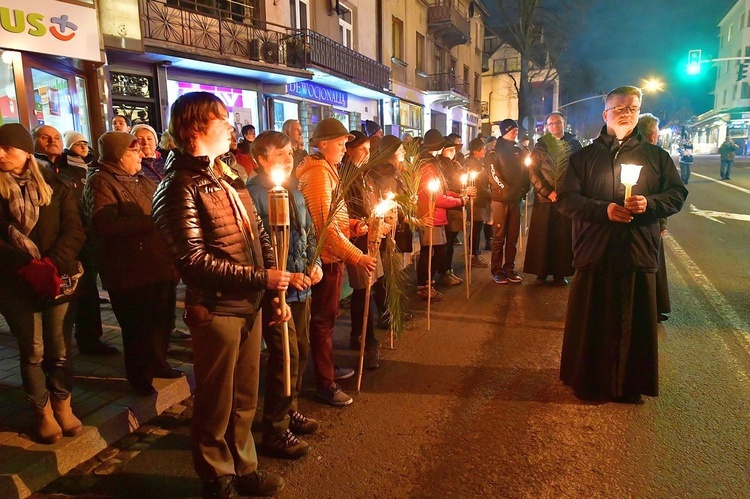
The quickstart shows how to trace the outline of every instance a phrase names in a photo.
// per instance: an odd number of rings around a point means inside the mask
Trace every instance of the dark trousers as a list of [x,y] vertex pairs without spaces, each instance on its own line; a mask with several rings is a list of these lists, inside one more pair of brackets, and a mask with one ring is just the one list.
[[288,303],[292,317],[288,322],[289,342],[291,395],[287,397],[284,393],[284,371],[283,358],[282,325],[269,326],[273,313],[271,305],[272,294],[267,292],[263,307],[263,319],[262,332],[269,354],[267,366],[266,385],[263,410],[263,432],[282,431],[289,428],[289,411],[297,411],[297,403],[302,384],[302,380],[310,350],[308,331],[310,316],[310,300]]
[[109,289],[112,308],[122,331],[124,360],[127,379],[132,384],[150,384],[155,374],[170,367],[166,360],[168,348],[171,317],[173,313],[174,293],[174,281],[165,281],[131,289]]
[[479,249],[480,243],[480,235],[485,225],[483,221],[476,221],[471,224],[472,242],[471,255],[475,256],[479,256],[481,254]]
[[0,302],[0,312],[5,318],[11,332],[18,341],[21,379],[25,393],[32,404],[38,407],[44,406],[50,393],[61,399],[67,399],[72,389],[73,374],[68,351],[72,329],[72,321],[69,317],[69,303],[57,304],[38,310],[28,301],[28,296],[20,296],[15,293],[3,293]]
[[97,284],[97,276],[98,270],[91,256],[87,256],[87,254],[84,250],[80,255],[82,264],[84,269],[84,273],[79,280],[78,287],[79,296],[77,302],[74,306],[75,322],[75,338],[78,345],[89,345],[99,340],[103,335],[100,311],[99,292]]
[[720,171],[720,175],[721,179],[729,179],[730,177],[733,160],[722,160],[721,163]]
[[[445,254],[442,264],[438,269],[440,273],[444,273],[452,269],[452,264],[454,253],[454,246],[458,236],[459,232],[449,231],[446,227],[446,236],[447,240]],[[466,244],[465,240],[462,244]]]
[[520,232],[520,204],[492,201],[491,205],[492,209],[493,230],[491,267],[492,274],[499,274],[503,271],[509,271],[515,269],[515,259],[517,252],[517,244]]
[[318,389],[329,388],[334,382],[334,372],[332,340],[335,323],[339,310],[339,303],[343,282],[343,265],[339,263],[323,263],[323,276],[320,282],[313,286],[312,292],[310,328],[310,339],[311,355],[313,359],[316,385]]
[[486,249],[491,249],[491,243],[493,231],[493,228],[491,224],[485,223],[484,224],[483,229],[485,240],[485,245]]
[[372,291],[369,303],[365,303],[366,289],[353,289],[350,302],[351,321],[352,327],[350,335],[352,339],[359,341],[362,331],[363,322],[365,307],[368,306],[368,314],[365,340],[366,346],[374,345],[377,341],[374,334],[374,320],[373,318],[376,313]]
[[196,474],[204,481],[210,481],[225,475],[246,475],[257,470],[257,457],[251,429],[256,410],[260,357],[260,332],[259,314],[251,317],[221,316],[212,314],[203,307],[195,307],[200,313],[192,314],[186,310],[187,322],[191,332],[195,380],[194,405],[191,426],[191,447]]
[[[417,281],[418,286],[425,286],[432,280],[432,276],[428,276],[428,266],[429,246],[421,246],[420,253],[417,264]],[[432,272],[434,273],[438,269],[442,267],[444,259],[446,258],[446,244],[440,245],[433,245]]]

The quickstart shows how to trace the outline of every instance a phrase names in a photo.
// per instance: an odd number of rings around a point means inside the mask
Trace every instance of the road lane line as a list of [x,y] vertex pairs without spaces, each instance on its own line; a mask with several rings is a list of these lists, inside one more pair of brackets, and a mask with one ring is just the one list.
[[715,179],[711,177],[696,173],[691,173],[691,176],[697,177],[714,182],[718,184],[738,190],[747,194],[750,194],[750,190],[733,184],[728,183],[725,181]]
[[687,273],[696,284],[711,306],[723,321],[729,324],[735,334],[746,351],[750,354],[750,328],[739,315],[730,304],[697,265],[671,235],[666,234],[663,240],[674,255],[679,259],[683,266],[687,269]]

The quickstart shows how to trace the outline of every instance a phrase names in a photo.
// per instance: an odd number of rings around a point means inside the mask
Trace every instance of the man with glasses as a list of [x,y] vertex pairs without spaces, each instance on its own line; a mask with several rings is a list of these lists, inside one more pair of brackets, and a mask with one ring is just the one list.
[[570,219],[559,213],[556,203],[558,199],[557,194],[563,175],[568,166],[570,155],[581,149],[581,144],[572,134],[565,132],[565,119],[561,113],[553,112],[547,116],[546,123],[547,133],[540,138],[534,148],[529,172],[530,178],[535,194],[535,199],[530,224],[528,244],[524,261],[524,272],[537,275],[537,282],[543,285],[549,275],[553,275],[553,284],[563,286],[567,284],[566,276],[573,275],[572,263],[573,259],[571,235],[572,223]]
[[[658,265],[659,219],[680,212],[688,193],[668,152],[646,141],[636,126],[642,98],[641,89],[624,85],[607,94],[603,117],[605,124],[599,136],[592,144],[573,154],[557,193],[560,212],[573,219],[573,245],[575,274],[569,297],[561,360],[560,380],[573,388],[576,397],[585,400],[643,404],[642,395],[658,396],[657,310],[655,282]],[[625,198],[625,186],[619,182],[624,164],[641,165],[640,175],[630,197]]]

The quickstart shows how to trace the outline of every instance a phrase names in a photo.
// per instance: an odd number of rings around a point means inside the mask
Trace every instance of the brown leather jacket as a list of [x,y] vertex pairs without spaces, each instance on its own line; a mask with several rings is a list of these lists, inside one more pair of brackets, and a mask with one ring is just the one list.
[[164,180],[160,184],[154,197],[153,217],[167,245],[168,251],[187,287],[186,305],[204,305],[209,311],[222,315],[251,315],[257,310],[268,281],[267,269],[276,268],[271,243],[244,184],[230,173],[229,167],[218,162],[223,171],[222,178],[236,190],[250,218],[251,234],[238,224],[229,198],[207,157],[196,157],[173,150],[167,161]]

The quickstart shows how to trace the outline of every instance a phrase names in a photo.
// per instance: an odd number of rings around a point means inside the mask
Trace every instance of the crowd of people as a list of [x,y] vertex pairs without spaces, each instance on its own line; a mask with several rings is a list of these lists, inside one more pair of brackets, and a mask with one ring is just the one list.
[[[431,129],[422,138],[387,136],[378,124],[367,119],[360,130],[348,130],[335,118],[322,119],[313,130],[306,150],[299,121],[287,120],[281,132],[242,127],[239,142],[223,102],[213,94],[198,91],[181,96],[172,106],[168,130],[159,135],[149,124],[131,126],[126,116],[115,116],[110,130],[98,138],[96,159],[85,136],[44,125],[29,131],[19,124],[0,125],[0,310],[19,342],[22,382],[35,417],[36,439],[47,444],[81,432],[82,425],[71,410],[72,367],[70,361],[72,331],[81,354],[109,355],[118,351],[102,341],[97,273],[122,330],[126,378],[138,395],[153,395],[153,379],[185,376],[166,362],[170,337],[192,338],[195,384],[191,439],[195,469],[204,484],[204,496],[273,495],[284,485],[282,477],[259,471],[251,429],[258,398],[261,337],[268,351],[267,383],[262,410],[262,452],[294,460],[310,452],[302,436],[314,433],[320,424],[299,411],[298,399],[308,358],[312,358],[316,395],[326,404],[345,407],[354,401],[337,383],[355,373],[334,363],[333,342],[345,270],[352,290],[350,348],[359,350],[363,341],[367,369],[381,365],[375,327],[389,327],[385,244],[375,256],[368,251],[369,219],[375,205],[393,193],[416,205],[414,212],[401,207],[385,221],[378,237],[393,237],[393,252],[412,253],[415,230],[420,248],[416,268],[416,297],[436,301],[444,297],[435,287],[460,285],[467,277],[454,270],[454,248],[465,225],[471,238],[464,240],[472,267],[490,268],[495,284],[521,284],[515,263],[521,226],[521,203],[533,187],[534,201],[524,267],[543,286],[551,276],[553,285],[565,286],[573,274],[561,363],[561,378],[581,399],[638,402],[642,394],[656,396],[656,272],[663,263],[659,222],[680,210],[687,192],[670,156],[648,142],[645,123],[636,127],[642,95],[636,87],[621,87],[608,94],[601,136],[585,149],[565,128],[565,117],[556,111],[546,116],[546,132],[532,148],[526,135],[517,145],[518,124],[510,118],[499,123],[500,137],[476,138],[464,147],[460,136]],[[268,193],[280,171],[289,194],[290,234],[286,268],[278,268],[270,237]],[[617,179],[623,162],[644,165],[634,194],[627,198]],[[184,317],[189,333],[175,329],[176,287],[181,278],[186,287]],[[280,329],[288,328],[291,394],[285,391],[284,347]],[[418,170],[416,193],[409,188],[409,165]]]

